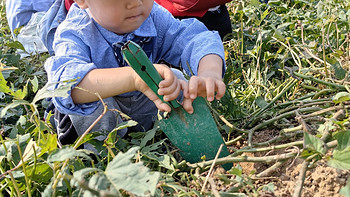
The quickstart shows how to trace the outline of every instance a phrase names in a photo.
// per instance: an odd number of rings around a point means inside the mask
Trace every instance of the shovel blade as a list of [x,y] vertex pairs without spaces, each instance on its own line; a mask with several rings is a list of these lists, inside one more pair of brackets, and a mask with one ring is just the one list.
[[[175,109],[169,114],[167,119],[160,120],[160,127],[170,140],[180,151],[180,155],[187,161],[191,163],[196,163],[202,161],[201,157],[205,156],[206,160],[210,160],[214,159],[221,144],[225,144],[214,120],[208,107],[206,102],[203,97],[198,97],[193,101],[194,112],[193,114],[189,114],[181,107]],[[218,158],[230,155],[226,146],[224,146]],[[225,165],[225,169],[232,167]]]

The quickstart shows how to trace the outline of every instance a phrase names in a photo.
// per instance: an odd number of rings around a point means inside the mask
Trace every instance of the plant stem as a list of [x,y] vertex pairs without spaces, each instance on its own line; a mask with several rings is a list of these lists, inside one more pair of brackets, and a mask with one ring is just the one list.
[[322,27],[322,43],[323,59],[324,67],[326,76],[328,79],[329,75],[328,70],[326,62],[327,62],[326,59],[325,44],[325,29],[323,25]]
[[221,144],[218,150],[213,162],[209,171],[207,175],[204,183],[203,184],[201,191],[201,193],[203,193],[207,182],[208,182],[208,180],[211,175],[213,169],[215,165],[216,161],[218,158],[221,151],[223,147],[223,144]]
[[[83,134],[75,144],[73,148],[76,149],[78,148],[84,138],[92,129],[101,119],[106,113],[108,108],[107,109],[107,104],[103,102],[102,98],[97,94],[94,94],[99,97],[104,107],[104,111],[102,113],[89,127]],[[68,158],[63,164],[60,171],[58,173],[62,173],[68,164],[69,160]],[[58,174],[56,179],[55,180],[52,186],[53,189],[55,190],[57,186],[59,178],[57,178],[61,175]]]
[[294,189],[293,197],[300,197],[302,193],[302,191],[304,184],[306,173],[308,169],[309,162],[305,161],[304,161],[302,165],[302,167],[299,173],[299,177],[295,186],[295,191]]
[[16,181],[13,176],[12,172],[9,172],[9,175],[13,184],[13,185],[18,196],[18,197],[22,197],[21,193],[19,189]]
[[17,137],[16,145],[17,145],[18,152],[22,162],[23,171],[25,179],[26,185],[26,189],[28,193],[28,195],[27,193],[28,197],[31,197],[31,182],[29,180],[28,175],[26,171],[26,167],[25,163],[21,149],[19,145],[19,141]]
[[350,105],[344,105],[346,106],[339,105],[341,106],[335,106],[320,110],[307,115],[302,115],[303,118],[307,118],[323,114],[323,113],[327,113],[328,112],[337,110],[346,109],[350,108]]
[[[259,157],[249,157],[245,156],[233,157],[229,156],[222,158],[217,159],[216,162],[217,165],[220,165],[228,163],[250,162],[262,162],[269,163],[271,162],[284,160],[295,157],[297,155],[297,151],[292,151],[294,152],[289,153],[271,156]],[[209,166],[213,163],[213,160],[209,161],[206,161],[201,163],[189,164],[187,165],[191,168],[195,168],[199,167],[203,168]]]
[[287,87],[288,88],[286,88],[281,92],[272,100],[265,106],[260,110],[256,111],[250,115],[253,116],[250,119],[251,121],[254,115],[255,117],[253,118],[257,118],[258,117],[264,112],[278,100],[282,96],[291,88],[297,83],[297,80],[295,79],[293,79]]
[[297,112],[295,111],[303,112],[318,111],[322,109],[319,107],[309,107],[305,108],[299,109],[282,114],[269,120],[265,121],[249,130],[248,139],[248,143],[250,147],[252,142],[252,137],[255,131],[272,123],[283,118],[294,115]]
[[322,84],[327,86],[335,88],[341,90],[346,90],[345,86],[333,83],[328,82],[315,78],[314,77],[305,75],[297,72],[293,72],[294,75],[301,78],[312,81],[316,83]]

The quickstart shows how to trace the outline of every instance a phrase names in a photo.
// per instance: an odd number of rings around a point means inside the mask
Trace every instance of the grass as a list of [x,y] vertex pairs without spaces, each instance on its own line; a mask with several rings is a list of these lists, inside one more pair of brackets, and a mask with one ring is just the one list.
[[[89,134],[81,140],[97,144],[101,153],[94,161],[91,154],[81,149],[75,150],[81,142],[59,148],[56,135],[50,124],[42,119],[46,104],[44,99],[47,95],[43,88],[46,83],[46,76],[42,66],[49,54],[32,55],[21,60],[16,50],[22,47],[11,38],[5,15],[5,2],[1,0],[0,39],[1,50],[0,55],[1,68],[0,85],[1,134],[0,145],[0,191],[11,196],[68,196],[91,195],[126,196],[145,192],[158,196],[189,196],[224,195],[224,191],[215,189],[222,181],[227,193],[234,195],[258,196],[263,188],[271,190],[271,185],[259,186],[254,181],[257,176],[268,176],[274,169],[270,163],[266,171],[246,175],[237,163],[242,162],[267,163],[276,162],[281,164],[297,157],[304,159],[306,166],[300,176],[320,161],[326,161],[329,166],[345,170],[350,170],[349,158],[350,136],[348,114],[350,95],[348,91],[350,50],[349,38],[350,4],[342,1],[316,0],[312,1],[272,1],[268,4],[261,4],[256,1],[233,1],[228,4],[234,33],[228,36],[224,42],[227,60],[227,71],[224,78],[227,88],[224,98],[210,104],[213,115],[232,154],[228,157],[191,164],[179,159],[170,143],[163,136],[158,127],[145,133],[134,133],[122,140],[113,131],[105,142],[99,143],[93,139],[98,133]],[[212,164],[234,163],[234,167],[229,171],[219,175],[219,182],[210,173]],[[297,197],[303,190],[303,176],[301,178],[294,192]],[[275,153],[268,156],[241,157],[246,153]],[[269,130],[278,131],[268,139],[261,138],[261,134]],[[134,176],[129,176],[132,183],[116,180],[121,177],[126,181],[125,170]],[[340,191],[347,196],[349,184]],[[297,151],[287,152],[290,146],[298,147]],[[137,182],[140,187],[134,188],[127,187]],[[162,150],[164,146],[169,149],[165,155]],[[127,122],[125,126],[131,126],[133,122]],[[62,89],[69,90],[69,86]]]

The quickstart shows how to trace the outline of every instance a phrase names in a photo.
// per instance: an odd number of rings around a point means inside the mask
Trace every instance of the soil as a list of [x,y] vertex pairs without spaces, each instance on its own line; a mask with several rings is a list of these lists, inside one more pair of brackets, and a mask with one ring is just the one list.
[[[268,197],[289,197],[293,195],[300,173],[304,160],[300,159],[291,159],[286,161],[271,173],[266,176],[257,178],[255,175],[257,175],[276,163],[265,164],[267,163],[238,163],[242,168],[245,175],[250,175],[248,179],[252,180],[256,192],[259,187],[273,183],[273,191],[258,190],[259,196]],[[304,185],[302,191],[302,197],[342,197],[344,196],[339,194],[340,189],[346,185],[347,181],[350,177],[350,170],[341,170],[330,167],[323,161],[319,161],[311,166],[309,164],[305,177]],[[220,191],[229,191],[234,185],[233,183],[223,186],[224,184],[220,178],[220,174],[226,174],[227,178],[229,173],[225,173],[221,167],[218,167],[213,175],[216,182],[216,189]],[[266,141],[266,139],[271,139],[271,136],[276,136],[276,131],[269,131],[259,132],[259,141]],[[254,156],[259,157],[266,155],[275,155],[285,153],[287,150],[280,150],[276,151],[271,151],[266,153],[246,154],[247,156],[254,157]],[[253,189],[248,192],[246,190],[242,190],[238,191],[247,194],[250,192],[253,193]],[[235,179],[235,176],[231,175],[230,179]]]

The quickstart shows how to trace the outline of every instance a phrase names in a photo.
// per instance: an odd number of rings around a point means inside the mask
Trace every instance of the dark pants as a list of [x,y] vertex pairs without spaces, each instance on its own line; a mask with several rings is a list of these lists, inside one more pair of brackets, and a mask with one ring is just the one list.
[[[230,17],[226,6],[225,5],[221,5],[218,10],[213,11],[209,11],[202,17],[194,17],[196,18],[200,21],[205,24],[205,25],[209,30],[213,30],[218,31],[222,40],[223,40],[224,36],[230,33],[232,33],[232,27]],[[191,17],[176,17],[180,19],[189,18]]]

